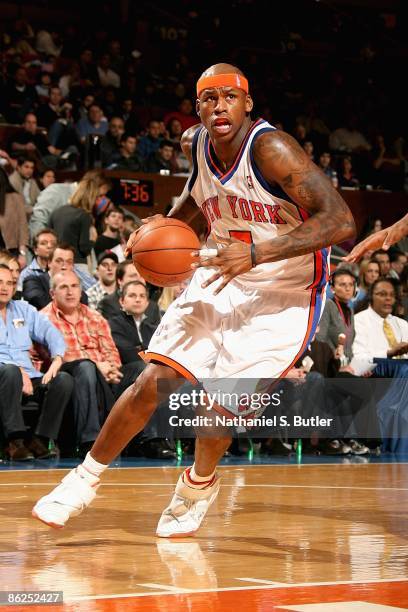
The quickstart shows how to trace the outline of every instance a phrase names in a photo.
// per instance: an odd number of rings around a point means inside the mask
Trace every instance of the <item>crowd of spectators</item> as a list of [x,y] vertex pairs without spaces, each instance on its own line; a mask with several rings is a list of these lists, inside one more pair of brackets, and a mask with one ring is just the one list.
[[[106,18],[108,1],[102,10],[91,2],[88,9],[96,28],[91,30],[74,21],[65,27],[42,23],[38,27],[22,19],[4,23],[1,35],[0,121],[22,127],[0,144],[4,163],[8,154],[16,166],[16,181],[24,192],[28,214],[36,193],[24,182],[32,177],[24,158],[35,161],[34,175],[36,179],[47,169],[90,169],[96,167],[152,172],[187,173],[190,166],[179,146],[182,131],[196,123],[194,83],[203,68],[221,57],[240,66],[249,76],[256,114],[291,133],[333,180],[335,184],[348,189],[369,188],[399,190],[404,187],[407,173],[404,101],[397,84],[401,35],[404,14],[379,14],[369,10],[357,20],[355,16],[356,9],[341,10],[308,0],[302,0],[294,13],[282,5],[276,6],[275,35],[262,39],[267,24],[258,24],[255,36],[245,28],[245,49],[237,47],[237,34],[230,49],[221,35],[229,17],[223,6],[175,6],[165,14],[159,4],[146,14],[141,7],[128,5],[128,15],[120,15],[120,7],[111,7],[110,21]],[[261,6],[252,0],[236,0],[234,9],[238,30]],[[198,42],[209,29],[212,35],[211,41],[204,35],[202,47]],[[134,36],[131,25],[144,35]],[[361,22],[365,24],[363,31],[355,25]]]
[[[62,454],[86,454],[118,394],[142,371],[144,364],[138,353],[146,347],[165,310],[185,286],[162,290],[148,284],[124,255],[124,247],[138,220],[112,200],[111,185],[103,169],[188,174],[190,166],[179,145],[183,131],[198,121],[194,111],[194,80],[202,69],[220,56],[210,41],[203,39],[205,58],[197,49],[197,33],[211,25],[218,48],[224,50],[220,29],[225,15],[212,19],[196,10],[185,15],[187,34],[159,41],[163,55],[148,54],[149,43],[140,51],[105,25],[85,34],[79,26],[38,28],[23,20],[7,24],[1,38],[0,119],[10,130],[0,132],[0,309],[8,335],[0,337],[0,419],[6,457],[16,460],[55,457],[54,441]],[[330,63],[305,53],[317,30],[303,31],[299,18],[294,22],[300,31],[278,31],[269,51],[278,62],[273,70],[249,51],[232,50],[224,57],[247,71],[258,114],[292,134],[337,188],[401,190],[406,187],[405,134],[398,120],[398,104],[392,117],[383,113],[392,90],[381,64],[382,47],[364,39],[350,47],[343,69],[337,61],[351,27],[348,19],[316,6],[311,13],[336,24],[336,49],[323,37],[319,49],[329,49]],[[305,357],[287,375],[297,382],[329,377],[361,378],[361,361],[379,360],[371,376],[406,376],[404,357],[408,357],[408,330],[407,245],[402,243],[389,251],[369,252],[359,266],[339,264],[330,286],[320,328]],[[175,458],[174,440],[160,436],[154,419],[126,451],[150,457]],[[369,440],[348,439],[322,440],[312,437],[306,450],[337,455],[367,455],[373,447]],[[290,453],[291,441],[283,439],[258,442],[263,453]],[[27,401],[36,400],[38,419],[28,431],[24,421]],[[78,182],[63,182],[63,173],[75,170],[82,176]],[[248,440],[238,440],[228,452],[244,453]],[[244,14],[254,3],[238,1],[236,9]],[[379,218],[370,231],[382,229]],[[380,42],[385,30],[378,24]],[[151,29],[151,44],[158,31]],[[359,77],[358,96],[354,88]]]

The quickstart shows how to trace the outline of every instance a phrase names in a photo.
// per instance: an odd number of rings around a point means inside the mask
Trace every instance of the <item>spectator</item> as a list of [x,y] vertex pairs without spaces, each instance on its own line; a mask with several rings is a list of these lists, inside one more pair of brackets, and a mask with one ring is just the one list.
[[53,124],[61,115],[63,108],[62,102],[63,98],[60,88],[53,86],[55,87],[50,87],[49,98],[46,103],[39,105],[37,113],[37,117],[39,125],[49,130]]
[[19,288],[22,289],[24,280],[30,276],[40,275],[47,272],[49,259],[53,252],[57,244],[57,235],[51,228],[44,228],[35,235],[33,239],[33,247],[34,257],[29,265],[25,267],[20,276]]
[[408,258],[402,251],[396,250],[390,251],[390,266],[389,277],[399,281],[402,273],[407,263]]
[[357,128],[358,123],[357,121],[357,117],[353,115],[348,118],[345,127],[341,127],[332,132],[329,138],[329,144],[331,149],[338,152],[355,153],[369,152],[371,148],[370,145],[364,136]]
[[95,135],[104,136],[108,130],[108,123],[106,118],[104,117],[103,112],[100,106],[96,104],[93,104],[89,107],[88,116],[79,120],[76,127],[79,140],[83,144],[85,143],[90,135]]
[[87,290],[88,306],[94,310],[98,310],[99,303],[104,296],[112,294],[116,291],[116,270],[118,263],[118,257],[113,251],[107,250],[100,254],[97,260],[97,270],[98,281],[94,286]]
[[57,273],[53,278],[51,287],[52,301],[42,312],[64,336],[66,347],[62,369],[74,377],[73,405],[74,409],[77,441],[80,446],[80,455],[85,455],[98,435],[101,426],[116,398],[132,383],[143,368],[143,364],[136,362],[122,366],[118,351],[113,341],[108,324],[99,313],[80,303],[81,288],[78,277],[71,271]]
[[396,302],[396,293],[394,285],[390,279],[378,278],[371,286],[369,294],[369,308],[355,315],[355,325],[356,333],[352,351],[356,357],[363,359],[385,358],[392,359],[396,357],[408,358],[408,323],[404,320],[391,314]]
[[152,152],[144,163],[144,171],[151,173],[158,173],[163,170],[167,171],[172,174],[174,167],[172,161],[173,156],[174,152],[174,147],[172,142],[167,140],[163,140],[160,144],[158,151]]
[[23,197],[14,190],[4,170],[0,166],[0,248],[5,248],[18,258],[19,263],[22,268],[26,265],[27,246],[29,241],[28,236],[28,228]]
[[49,72],[44,71],[39,73],[37,78],[38,82],[35,86],[35,89],[38,95],[38,101],[41,103],[47,103],[50,95],[51,81],[51,76]]
[[31,236],[34,236],[39,230],[49,226],[51,215],[54,210],[66,204],[73,199],[77,200],[87,199],[89,206],[92,207],[96,202],[98,197],[106,195],[111,187],[110,181],[105,176],[104,172],[99,169],[87,171],[78,183],[56,183],[51,185],[41,192],[34,207],[32,215],[30,219],[30,230]]
[[[116,292],[104,297],[99,304],[98,311],[107,319],[108,319],[115,315],[120,313],[121,307],[119,299],[121,289],[129,282],[138,280],[143,282],[146,284],[144,280],[136,269],[132,261],[128,260],[125,260],[117,266],[116,273],[117,288]],[[158,324],[160,320],[160,315],[157,304],[152,300],[151,300],[146,314],[150,317],[152,324]]]
[[111,69],[110,58],[108,53],[102,55],[98,63],[97,70],[98,75],[100,84],[103,88],[108,87],[120,88],[120,76],[115,71]]
[[353,301],[353,309],[355,313],[360,312],[368,307],[368,294],[371,286],[380,276],[380,265],[377,261],[369,260],[365,260],[360,263],[359,284],[357,295]]
[[126,97],[122,100],[121,111],[120,115],[125,123],[125,131],[132,134],[138,134],[141,130],[140,123],[135,113],[134,106],[132,98]]
[[139,352],[146,349],[155,330],[158,325],[152,323],[146,312],[149,305],[149,301],[146,286],[142,281],[131,281],[123,286],[120,296],[119,301],[121,308],[119,312],[108,320],[113,338],[121,356],[122,363],[128,363],[140,359]]
[[69,204],[58,208],[51,214],[50,223],[50,227],[56,232],[59,241],[72,245],[75,253],[75,264],[86,272],[88,270],[87,259],[93,248],[94,242],[91,238],[91,228],[93,219],[91,213],[94,200],[87,197],[87,194],[81,194],[78,189],[73,195]]
[[18,300],[22,299],[22,293],[19,289],[20,267],[18,260],[15,256],[11,255],[7,250],[0,250],[0,264],[5,265],[11,272],[13,280],[13,286],[14,290],[13,295],[13,300]]
[[108,130],[101,140],[100,146],[102,167],[105,167],[109,165],[115,155],[120,155],[120,142],[125,130],[124,121],[121,117],[113,116],[110,120]]
[[[61,333],[31,306],[25,302],[13,300],[14,282],[10,270],[0,263],[0,312],[6,332],[0,340],[0,419],[7,438],[6,456],[15,461],[23,461],[35,458],[43,459],[55,457],[56,453],[48,449],[50,439],[55,440],[58,436],[64,412],[72,393],[73,384],[70,376],[59,371],[62,364],[62,357],[65,351],[65,344]],[[29,351],[33,341],[46,344],[52,359],[52,364],[44,375],[37,371],[32,364]],[[39,402],[40,414],[33,437],[27,439],[22,407],[29,396]]]
[[14,124],[20,124],[28,113],[35,110],[38,103],[38,97],[34,87],[28,84],[28,76],[25,67],[18,66],[15,71],[12,81],[6,87],[4,91],[4,105],[7,122]]
[[403,169],[404,159],[401,151],[397,151],[396,143],[387,143],[383,135],[377,134],[371,154],[373,173],[372,179],[374,187],[388,189],[395,191],[402,190],[404,175]]
[[40,189],[43,190],[47,188],[50,185],[56,182],[56,178],[55,171],[51,169],[45,169],[44,171],[40,173],[39,177]]
[[[49,142],[47,137],[42,133],[38,133],[37,128],[37,119],[36,115],[32,113],[28,113],[24,118],[23,127],[23,131],[17,133],[12,137],[11,146],[11,150],[16,153],[23,152],[38,161],[41,166],[56,168],[60,163],[65,164],[65,159],[73,152],[69,150],[65,151],[58,149]],[[60,156],[65,154],[65,158]]]
[[300,145],[304,148],[304,144],[308,141],[307,135],[308,136],[306,127],[303,123],[297,122],[295,126],[293,135]]
[[303,144],[303,148],[306,153],[311,160],[314,161],[314,146],[312,142],[313,141],[306,140]]
[[337,173],[331,165],[331,156],[330,152],[326,151],[325,151],[321,153],[319,157],[319,161],[318,165],[326,176],[327,176],[332,182]]
[[120,236],[121,243],[117,245],[111,249],[113,253],[115,253],[118,259],[118,263],[122,262],[126,259],[125,254],[126,246],[130,236],[137,227],[133,219],[132,219],[134,226],[133,228],[123,227]]
[[124,219],[124,212],[118,208],[109,208],[104,217],[104,230],[102,234],[98,236],[94,246],[95,253],[97,257],[103,252],[107,250],[110,250],[120,243],[120,233],[123,227]]
[[350,187],[359,188],[359,181],[353,172],[352,161],[351,157],[347,155],[342,158],[340,163],[339,182],[339,187]]
[[120,142],[120,150],[118,155],[112,157],[112,162],[108,169],[117,169],[133,171],[140,171],[142,168],[142,162],[137,153],[136,154],[137,141],[136,137],[130,134],[123,133]]
[[[341,268],[333,273],[330,283],[332,288],[333,298],[326,301],[324,309],[319,325],[319,331],[316,337],[319,341],[324,342],[329,345],[334,354],[335,358],[339,359],[344,356],[344,365],[348,364],[352,358],[352,347],[355,335],[354,326],[354,316],[352,311],[349,306],[349,303],[355,293],[356,287],[356,280],[353,274],[347,269]],[[344,334],[344,342],[339,342],[339,335]]]
[[83,86],[88,87],[93,87],[97,85],[98,81],[98,75],[94,61],[93,55],[93,51],[89,48],[84,48],[81,53],[79,59],[79,64],[80,76]]
[[162,292],[158,301],[158,305],[161,315],[163,315],[174,300],[180,296],[188,285],[190,281],[186,280],[174,286],[170,287],[165,287]]
[[[69,244],[58,243],[49,258],[48,267],[47,271],[26,277],[23,281],[23,298],[36,308],[40,310],[50,303],[51,299],[50,292],[50,281],[59,272],[73,271],[75,251]],[[88,302],[86,294],[82,290],[81,297],[81,302],[85,304]]]
[[68,73],[62,75],[59,80],[58,85],[61,91],[63,98],[74,97],[75,90],[80,90],[81,86],[80,71],[78,62],[72,62],[68,70]]
[[155,120],[151,120],[148,125],[147,134],[139,139],[137,149],[137,153],[141,160],[146,160],[150,154],[155,152],[159,149],[162,139],[160,132],[160,125],[159,121]]
[[60,38],[58,33],[54,31],[50,32],[44,29],[37,31],[36,42],[35,47],[38,52],[47,56],[52,56],[57,57],[60,55],[62,47],[60,42]]
[[[48,270],[49,261],[56,247],[58,242],[56,233],[50,228],[43,228],[33,237],[33,248],[35,256],[31,262],[21,273],[19,283],[19,288],[21,291],[25,279],[32,276],[43,276]],[[84,291],[90,288],[96,283],[96,279],[90,275],[83,272],[74,265],[74,271],[80,279]]]
[[383,278],[388,277],[391,268],[390,257],[388,252],[382,249],[378,249],[372,253],[372,259],[378,262],[380,266],[380,273]]
[[173,118],[178,119],[181,124],[183,132],[189,128],[197,124],[197,117],[192,115],[193,108],[193,104],[189,98],[184,98],[179,102],[178,110],[168,113],[164,118],[164,123],[167,125]]
[[23,196],[25,204],[25,208],[27,219],[28,220],[32,213],[33,207],[38,197],[40,190],[37,183],[33,177],[35,169],[35,162],[20,154],[17,159],[17,166],[15,171],[9,176],[9,180],[15,191]]

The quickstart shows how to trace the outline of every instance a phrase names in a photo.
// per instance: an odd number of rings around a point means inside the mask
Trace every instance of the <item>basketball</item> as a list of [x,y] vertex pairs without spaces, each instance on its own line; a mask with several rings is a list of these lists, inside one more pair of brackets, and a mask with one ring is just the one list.
[[192,252],[200,249],[200,244],[197,236],[193,230],[185,223],[176,219],[168,218],[160,218],[142,226],[138,232],[132,248],[132,254],[134,265],[145,280],[157,286],[168,287],[175,285],[188,278],[192,273],[191,264],[198,259],[191,256]]

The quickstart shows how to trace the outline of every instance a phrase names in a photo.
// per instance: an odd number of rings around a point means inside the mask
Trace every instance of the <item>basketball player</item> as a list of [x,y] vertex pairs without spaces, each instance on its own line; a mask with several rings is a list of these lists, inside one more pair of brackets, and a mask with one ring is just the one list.
[[349,254],[345,257],[343,259],[348,262],[355,262],[359,260],[366,251],[381,249],[388,250],[390,246],[398,242],[403,238],[408,235],[408,214],[401,219],[389,227],[372,234],[355,246]]
[[[184,132],[182,149],[192,162],[193,171],[182,197],[169,214],[183,218],[183,211],[189,210],[189,193],[207,218],[212,234],[207,246],[218,249],[215,256],[201,257],[189,286],[166,312],[144,355],[149,364],[131,387],[126,390],[113,407],[94,445],[82,464],[70,472],[52,492],[38,501],[33,510],[33,516],[54,527],[63,527],[69,518],[80,513],[95,497],[101,474],[150,418],[156,407],[158,379],[173,379],[181,375],[192,381],[213,378],[277,378],[285,375],[305,350],[315,332],[323,308],[325,287],[328,277],[329,246],[354,236],[355,227],[351,213],[339,194],[291,136],[274,128],[262,119],[253,121],[250,114],[253,106],[247,80],[239,69],[227,64],[217,64],[206,70],[198,81],[196,109],[202,123]],[[232,440],[229,436],[203,437],[196,440],[195,463],[180,475],[173,498],[159,520],[156,534],[165,537],[189,535],[196,531],[218,492],[220,481],[215,468]],[[226,406],[215,406],[225,414]]]

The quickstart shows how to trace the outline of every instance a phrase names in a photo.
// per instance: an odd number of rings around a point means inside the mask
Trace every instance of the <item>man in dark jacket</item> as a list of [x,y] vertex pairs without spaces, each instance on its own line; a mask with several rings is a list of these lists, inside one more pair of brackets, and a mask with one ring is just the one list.
[[146,286],[142,281],[136,280],[126,283],[123,287],[119,300],[121,311],[117,314],[108,319],[114,341],[119,351],[122,363],[134,362],[135,358],[139,358],[138,353],[146,348],[157,326],[149,317],[147,313],[149,302]]
[[[149,308],[149,299],[145,284],[140,280],[133,280],[123,285],[119,299],[121,310],[108,319],[113,339],[118,350],[123,364],[135,362],[139,357],[139,352],[146,348],[158,324],[153,322],[148,312]],[[137,436],[135,439],[137,451],[150,458],[172,458],[176,457],[174,443],[169,440],[172,436],[168,421],[168,404],[164,402],[157,414],[153,417],[144,431],[143,436]]]

